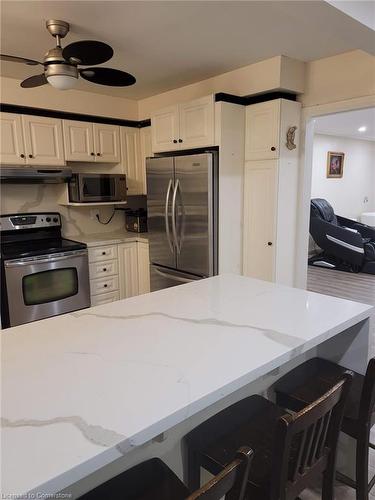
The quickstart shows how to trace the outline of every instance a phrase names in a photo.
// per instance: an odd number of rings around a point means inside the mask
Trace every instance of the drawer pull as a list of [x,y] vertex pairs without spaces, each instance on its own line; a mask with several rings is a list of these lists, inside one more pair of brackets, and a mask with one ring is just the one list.
[[108,285],[106,284],[104,284],[104,288],[107,288]]
[[106,255],[106,252],[104,251],[103,250],[102,255]]
[[105,272],[107,271],[107,268],[104,268],[102,269],[104,273]]

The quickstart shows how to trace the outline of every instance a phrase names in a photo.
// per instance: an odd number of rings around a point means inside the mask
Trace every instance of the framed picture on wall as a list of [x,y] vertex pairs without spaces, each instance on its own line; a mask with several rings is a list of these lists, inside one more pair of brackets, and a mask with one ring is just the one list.
[[340,152],[328,152],[327,159],[327,178],[342,178],[343,174],[344,158],[345,154]]

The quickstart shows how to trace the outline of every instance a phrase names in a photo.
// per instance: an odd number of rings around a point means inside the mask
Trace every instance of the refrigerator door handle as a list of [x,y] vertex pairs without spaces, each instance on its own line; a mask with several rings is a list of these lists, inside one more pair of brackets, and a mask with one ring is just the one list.
[[161,271],[158,267],[154,266],[153,267],[154,271],[161,276],[166,278],[174,280],[179,282],[186,283],[194,282],[202,278],[192,279],[172,274]]
[[179,244],[178,240],[177,228],[176,219],[176,204],[177,192],[179,192],[181,198],[180,183],[179,179],[177,179],[174,189],[172,200],[172,232],[177,252],[179,255],[181,251],[181,240]]
[[[166,195],[165,204],[165,226],[167,238],[170,250],[172,254],[174,254],[174,250],[172,242],[170,236],[169,221],[168,206],[169,202],[169,198],[172,186],[173,180],[171,179],[170,178],[169,182]],[[172,229],[173,227],[173,214],[172,216]]]

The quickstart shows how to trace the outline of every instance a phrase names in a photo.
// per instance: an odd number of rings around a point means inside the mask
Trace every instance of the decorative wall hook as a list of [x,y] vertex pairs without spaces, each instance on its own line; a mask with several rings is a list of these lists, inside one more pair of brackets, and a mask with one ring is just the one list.
[[287,139],[286,146],[289,150],[293,150],[296,149],[295,138],[295,133],[298,127],[296,126],[292,126],[291,128],[290,126],[287,132]]

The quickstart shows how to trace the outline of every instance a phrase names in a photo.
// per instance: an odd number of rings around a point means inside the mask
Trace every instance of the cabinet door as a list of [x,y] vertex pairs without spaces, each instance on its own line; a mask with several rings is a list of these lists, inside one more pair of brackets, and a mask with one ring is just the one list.
[[148,243],[141,242],[137,242],[138,271],[138,294],[144,294],[150,292],[150,272],[149,251],[149,247]]
[[60,166],[65,165],[62,125],[62,120],[53,118],[23,115],[22,120],[25,145],[26,163],[30,165],[39,165]]
[[186,103],[180,104],[179,108],[180,124],[180,134],[179,139],[182,140],[181,149],[186,149],[210,146],[214,146],[214,103],[213,96],[211,95],[203,98],[197,99]]
[[128,127],[120,127],[121,147],[121,160],[126,176],[127,186],[129,195],[144,194],[144,185],[145,179],[144,170],[142,167],[140,147],[140,140],[139,129]]
[[274,281],[275,269],[276,218],[278,165],[276,160],[246,162],[245,167],[244,192],[244,224],[243,275],[270,281]]
[[22,129],[22,124],[21,115],[9,113],[1,113],[0,116],[1,121],[0,134],[1,132],[0,141],[0,162],[4,164],[15,164],[21,165],[25,163],[25,153]]
[[251,105],[246,108],[246,137],[245,160],[252,160],[273,159],[279,157],[279,141],[280,119],[280,99],[270,101]]
[[65,159],[68,161],[74,161],[91,162],[95,161],[94,143],[93,136],[93,124],[88,122],[83,122],[71,120],[63,120],[64,143],[65,149]]
[[179,110],[177,105],[174,105],[155,112],[151,117],[152,152],[161,152],[181,149],[178,142],[179,136]]
[[120,163],[120,126],[93,123],[94,137],[94,143],[97,162],[110,163]]
[[120,293],[120,299],[121,299],[138,295],[138,272],[137,245],[136,241],[131,243],[118,244],[119,273]]
[[140,159],[141,163],[140,170],[140,175],[142,179],[142,189],[141,194],[147,194],[146,171],[146,159],[153,156],[152,150],[151,133],[151,127],[145,127],[140,129],[140,146],[141,154]]

